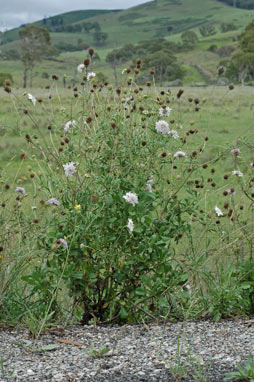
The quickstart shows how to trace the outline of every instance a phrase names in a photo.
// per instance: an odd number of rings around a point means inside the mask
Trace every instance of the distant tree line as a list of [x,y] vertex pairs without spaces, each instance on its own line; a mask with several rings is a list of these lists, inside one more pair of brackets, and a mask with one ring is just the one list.
[[254,0],[218,0],[221,2],[225,3],[229,5],[237,8],[248,9],[254,9]]

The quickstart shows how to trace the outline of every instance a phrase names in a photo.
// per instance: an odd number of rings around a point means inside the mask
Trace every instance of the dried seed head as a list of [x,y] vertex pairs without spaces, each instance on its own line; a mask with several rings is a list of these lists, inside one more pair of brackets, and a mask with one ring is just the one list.
[[177,98],[180,98],[184,92],[184,90],[183,89],[179,89],[177,94]]
[[90,59],[88,58],[84,60],[84,63],[85,67],[88,67],[90,63]]
[[58,75],[54,74],[53,73],[52,78],[53,80],[57,81],[59,79]]
[[91,201],[94,203],[98,201],[98,195],[96,194],[92,194],[91,197]]
[[11,87],[7,86],[4,86],[4,91],[8,93],[11,93]]
[[218,69],[218,75],[220,75],[224,73],[225,71],[225,67],[224,66],[220,66]]
[[153,75],[155,74],[155,68],[154,67],[150,69],[150,74]]
[[229,90],[233,90],[234,89],[234,85],[232,84],[229,85]]
[[89,48],[88,51],[88,55],[89,53],[90,57],[94,57],[93,56],[95,52],[93,48]]

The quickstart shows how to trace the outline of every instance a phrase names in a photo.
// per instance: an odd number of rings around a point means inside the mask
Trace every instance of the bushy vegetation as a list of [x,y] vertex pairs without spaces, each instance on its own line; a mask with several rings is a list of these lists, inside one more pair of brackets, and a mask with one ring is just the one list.
[[[209,100],[192,95],[186,96],[183,88],[172,91],[156,89],[155,70],[148,72],[149,80],[145,88],[137,85],[142,62],[138,61],[135,68],[123,73],[125,86],[115,88],[107,83],[99,85],[93,66],[94,51],[89,49],[90,58],[78,66],[80,85],[68,90],[71,94],[59,92],[57,84],[58,76],[54,74],[48,94],[35,97],[30,93],[19,96],[6,80],[5,87],[17,114],[17,128],[13,133],[25,140],[17,149],[1,167],[1,220],[0,263],[1,295],[0,320],[16,323],[22,319],[34,334],[40,333],[42,328],[64,318],[84,323],[99,322],[133,323],[148,320],[186,319],[200,317],[211,317],[216,320],[238,314],[254,314],[253,246],[254,230],[253,151],[250,136],[238,132],[236,137],[214,142],[211,121],[214,115]],[[224,118],[228,112],[228,130],[233,123],[232,110],[236,108],[230,97],[235,88],[231,85],[218,101],[217,114]],[[13,158],[19,158],[12,172]],[[251,121],[254,113],[249,110]]]
[[254,9],[254,4],[253,0],[218,0],[231,6],[238,7],[236,8],[249,9]]

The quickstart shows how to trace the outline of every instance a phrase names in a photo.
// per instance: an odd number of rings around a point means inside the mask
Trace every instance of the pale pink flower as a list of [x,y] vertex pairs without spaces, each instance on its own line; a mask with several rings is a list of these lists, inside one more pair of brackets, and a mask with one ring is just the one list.
[[155,127],[156,131],[162,134],[170,134],[171,130],[170,131],[169,125],[166,121],[162,120],[158,120],[160,121],[156,122]]
[[63,165],[66,177],[72,177],[76,172],[77,171],[75,167],[75,163],[74,162],[70,162],[68,163],[64,165]]
[[58,247],[62,246],[63,248],[67,249],[68,247],[67,241],[65,239],[61,238],[57,240],[57,243]]
[[60,203],[56,198],[52,198],[48,200],[47,203],[50,204],[58,206],[60,205]]
[[238,156],[240,153],[240,149],[239,148],[235,148],[231,150],[231,154],[235,156]]
[[22,187],[16,187],[15,191],[18,192],[22,193],[24,196],[26,193],[26,192],[24,188]]

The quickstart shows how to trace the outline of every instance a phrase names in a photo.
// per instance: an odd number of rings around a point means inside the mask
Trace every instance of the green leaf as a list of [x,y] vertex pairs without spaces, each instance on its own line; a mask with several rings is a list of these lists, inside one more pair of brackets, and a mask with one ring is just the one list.
[[51,351],[55,350],[59,348],[59,345],[57,344],[48,344],[50,345],[46,345],[41,348],[37,349],[37,352],[44,352]]

